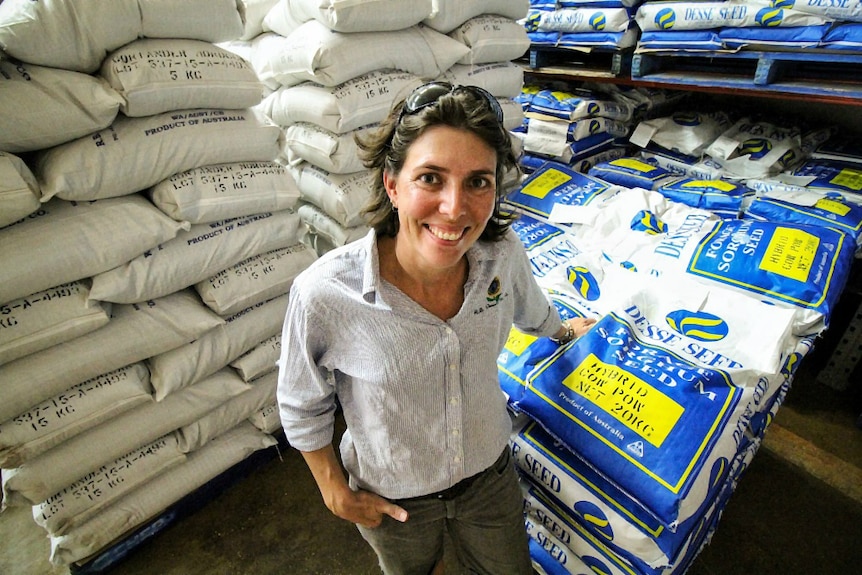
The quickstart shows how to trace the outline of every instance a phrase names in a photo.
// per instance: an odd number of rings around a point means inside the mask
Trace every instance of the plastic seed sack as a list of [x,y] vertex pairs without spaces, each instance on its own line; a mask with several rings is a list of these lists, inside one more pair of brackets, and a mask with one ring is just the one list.
[[153,115],[175,110],[194,108],[210,108],[243,109],[259,104],[263,96],[263,87],[250,63],[240,56],[214,44],[198,40],[142,38],[111,52],[102,63],[100,74],[124,99],[119,109],[127,116],[134,117]]
[[559,162],[547,161],[526,178],[517,189],[513,190],[506,198],[506,202],[525,214],[548,221],[574,221],[568,212],[573,211],[584,211],[570,209],[601,202],[616,193],[617,188],[596,178],[577,172]]
[[605,30],[609,32],[623,32],[628,28],[630,20],[629,11],[624,8],[583,8],[556,9],[552,11],[532,10],[527,14],[525,26],[528,31],[577,33],[592,32],[599,30]]
[[564,120],[572,121],[584,118],[601,117],[627,122],[631,119],[634,112],[633,106],[604,98],[586,90],[568,92],[548,90],[541,90],[532,96],[525,111],[527,115],[547,116]]
[[634,158],[623,158],[597,164],[589,170],[588,175],[617,185],[631,188],[635,187],[649,189],[655,189],[672,180],[678,179],[666,169]]
[[804,158],[801,149],[802,135],[798,128],[791,127],[787,128],[774,125],[770,123],[754,121],[743,117],[706,147],[705,153],[718,163],[727,174],[742,178],[753,178],[769,176],[782,172],[800,162]]
[[582,224],[576,231],[582,244],[591,239],[599,244],[607,259],[635,271],[672,281],[682,275],[707,284],[716,284],[773,303],[795,309],[794,333],[801,335],[818,333],[828,325],[829,317],[846,283],[856,248],[854,239],[838,229],[752,220],[720,220],[714,214],[675,203],[654,200],[655,192],[628,190],[602,203],[602,209],[591,224]]
[[638,7],[635,18],[639,28],[644,31],[693,30],[752,27],[794,27],[815,26],[827,23],[826,19],[798,10],[790,10],[788,6],[774,7],[766,0],[726,0],[717,2],[648,2]]
[[802,191],[794,193],[768,193],[755,198],[747,208],[746,215],[756,219],[816,226],[833,227],[845,232],[859,245],[862,240],[862,204],[850,201],[838,193],[822,193],[814,191]]
[[727,180],[719,179],[708,180],[687,178],[679,178],[660,185],[656,190],[670,200],[692,207],[709,211],[723,218],[737,219],[753,200],[754,192],[750,190],[744,185]]
[[699,158],[704,152],[707,146],[733,125],[725,112],[716,111],[707,113],[696,111],[681,111],[671,115],[642,121],[636,127],[630,139],[631,143],[644,148],[653,143],[665,149],[694,158]]
[[[510,329],[509,336],[497,360],[497,364],[500,383],[502,389],[509,399],[509,404],[514,410],[524,391],[527,376],[537,364],[551,356],[558,349],[559,345],[548,338],[542,338],[523,333],[514,326]],[[564,294],[550,292],[549,297],[563,320],[581,317],[587,317],[588,312],[583,311],[578,302]]]
[[780,388],[762,380],[781,376],[750,369],[732,356],[710,351],[707,341],[728,326],[718,323],[704,322],[687,337],[646,320],[641,308],[636,304],[601,318],[586,335],[564,347],[528,375],[525,393],[516,407],[537,421],[554,436],[645,507],[666,526],[673,529],[703,509],[727,477],[731,461],[742,446],[749,420],[763,400],[763,387]]
[[109,128],[38,153],[34,161],[34,172],[40,184],[43,202],[55,196],[69,200],[89,200],[122,196],[143,190],[177,173],[206,165],[246,161],[273,161],[278,155],[282,130],[256,109],[239,110],[219,109],[186,109],[138,118],[118,117]]

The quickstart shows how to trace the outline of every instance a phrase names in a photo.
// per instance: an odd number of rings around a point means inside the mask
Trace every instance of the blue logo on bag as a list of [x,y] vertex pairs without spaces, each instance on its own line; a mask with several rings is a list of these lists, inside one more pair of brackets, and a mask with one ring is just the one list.
[[601,112],[600,108],[598,104],[594,102],[590,102],[587,107],[587,115],[591,117],[597,116]]
[[673,122],[680,126],[691,127],[699,126],[701,123],[701,119],[699,114],[695,112],[680,112],[672,115]]
[[739,155],[749,155],[751,159],[757,160],[762,158],[768,154],[772,150],[773,146],[772,142],[769,140],[761,138],[752,138],[744,141],[741,145]]
[[655,235],[667,232],[667,225],[656,217],[654,214],[646,210],[641,210],[632,220],[630,224],[631,229],[635,231],[641,231],[651,235]]
[[776,8],[790,9],[794,8],[795,4],[795,0],[772,0],[771,5]]
[[589,130],[588,130],[591,135],[593,135],[597,133],[601,130],[601,123],[597,120],[591,120],[589,124]]
[[637,267],[636,266],[633,262],[627,260],[622,262],[618,265],[624,269],[636,272],[637,271]]
[[657,11],[654,22],[660,29],[667,30],[671,29],[675,23],[675,14],[674,9],[668,8]]
[[666,315],[666,321],[670,327],[679,333],[696,340],[707,342],[719,341],[727,336],[729,331],[728,324],[719,317],[709,313],[700,311],[676,310]]
[[779,8],[763,8],[757,12],[755,20],[760,26],[767,27],[775,27],[780,26],[783,20],[783,9]]
[[585,554],[580,557],[581,561],[594,572],[597,574],[610,574],[614,572],[604,563],[594,556]]
[[566,268],[567,280],[574,288],[577,293],[584,299],[588,301],[594,301],[600,297],[600,289],[598,283],[592,273],[586,267],[580,266],[570,266]]
[[599,31],[605,29],[606,23],[606,17],[602,12],[598,12],[593,15],[589,20],[589,25],[595,30]]
[[531,10],[527,16],[524,22],[525,29],[529,32],[537,32],[541,23],[542,16],[542,12],[537,10]]
[[599,507],[592,503],[587,501],[579,501],[573,505],[573,511],[595,532],[600,535],[608,541],[613,541],[614,533],[609,520]]

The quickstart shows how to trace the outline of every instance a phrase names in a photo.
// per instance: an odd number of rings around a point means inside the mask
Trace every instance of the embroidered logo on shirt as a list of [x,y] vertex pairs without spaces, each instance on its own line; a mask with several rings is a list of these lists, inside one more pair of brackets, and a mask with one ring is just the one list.
[[486,299],[488,302],[490,307],[494,306],[498,304],[502,296],[502,287],[501,282],[499,277],[497,275],[491,282],[488,288]]

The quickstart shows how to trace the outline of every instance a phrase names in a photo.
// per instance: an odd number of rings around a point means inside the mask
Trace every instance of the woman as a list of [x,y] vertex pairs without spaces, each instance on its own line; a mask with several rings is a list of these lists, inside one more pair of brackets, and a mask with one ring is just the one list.
[[[375,136],[359,143],[365,163],[375,174],[375,200],[369,210],[371,230],[364,239],[326,253],[293,281],[283,334],[278,393],[281,418],[289,442],[304,455],[328,508],[337,516],[357,524],[387,574],[429,574],[442,559],[444,532],[449,534],[460,562],[477,573],[532,573],[522,510],[523,502],[507,443],[512,429],[505,398],[499,386],[496,361],[513,323],[525,332],[567,341],[585,332],[594,320],[571,320],[564,324],[532,276],[526,252],[500,209],[504,177],[518,169],[498,103],[485,90],[433,82],[417,88],[405,101],[396,105]],[[341,461],[350,479],[346,478],[332,446],[336,402],[341,404],[347,429],[340,442]]]

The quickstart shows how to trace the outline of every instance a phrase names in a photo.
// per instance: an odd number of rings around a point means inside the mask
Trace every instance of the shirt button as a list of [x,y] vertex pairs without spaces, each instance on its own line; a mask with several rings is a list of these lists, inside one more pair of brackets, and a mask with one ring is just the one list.
[[458,398],[456,397],[452,397],[450,400],[450,404],[454,405],[458,404]]
[[455,456],[454,458],[453,456],[453,460],[455,463],[459,463],[461,460],[460,456]]
[[457,429],[453,429],[452,431],[452,435],[454,436],[458,436],[459,434],[459,430]]
[[455,364],[450,364],[450,370],[454,372],[455,371],[457,370],[457,365]]

